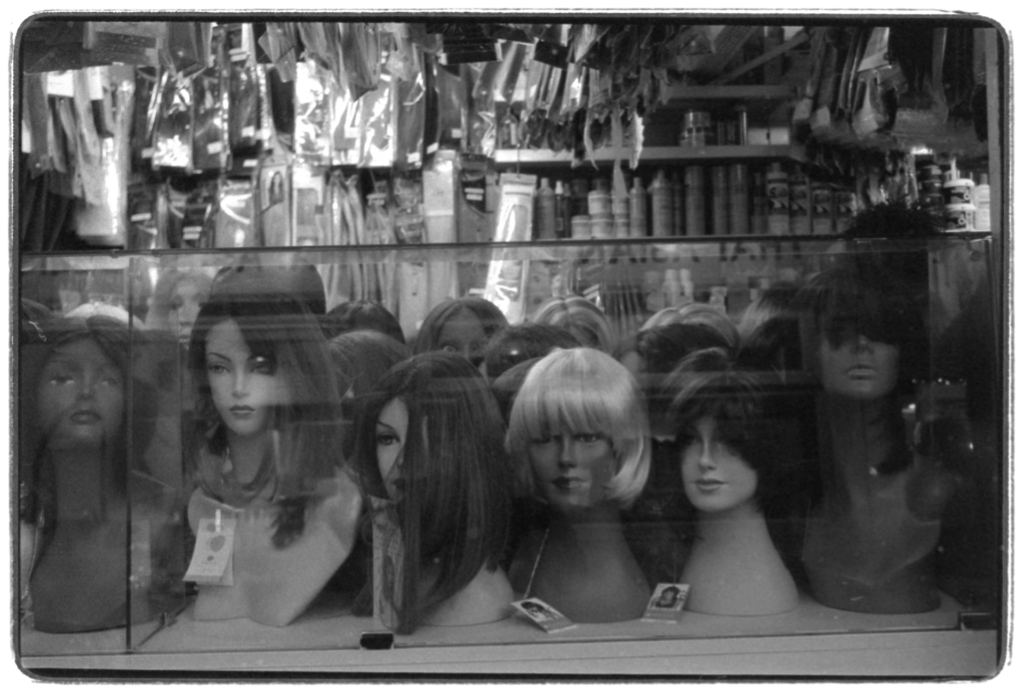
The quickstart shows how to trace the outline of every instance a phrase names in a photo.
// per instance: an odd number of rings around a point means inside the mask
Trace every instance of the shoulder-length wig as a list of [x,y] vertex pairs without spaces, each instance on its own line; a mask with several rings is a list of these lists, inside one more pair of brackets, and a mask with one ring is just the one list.
[[303,301],[285,294],[262,293],[257,295],[216,291],[202,307],[191,335],[188,359],[195,395],[195,420],[190,449],[193,473],[200,487],[213,497],[220,498],[224,495],[216,467],[203,452],[219,457],[226,453],[228,432],[213,402],[206,366],[206,342],[211,328],[229,319],[236,323],[251,354],[266,358],[289,382],[293,402],[275,405],[270,424],[278,444],[270,454],[276,477],[274,500],[278,507],[274,543],[279,547],[286,546],[303,531],[306,503],[321,497],[325,488],[321,483],[332,477],[343,461],[340,443],[340,400],[323,333]]
[[720,348],[709,348],[695,353],[683,361],[669,376],[667,385],[672,394],[670,413],[676,432],[676,443],[680,453],[687,443],[690,428],[700,419],[709,418],[714,421],[716,437],[727,445],[758,474],[758,486],[755,498],[762,510],[772,507],[784,490],[788,474],[803,456],[796,423],[791,415],[794,410],[780,395],[772,396],[758,375],[738,368],[728,353]]
[[640,494],[647,480],[650,464],[649,426],[643,400],[638,386],[629,370],[605,352],[592,348],[581,347],[570,349],[555,349],[531,368],[512,405],[507,443],[508,449],[516,462],[521,481],[534,495],[538,495],[529,456],[529,446],[533,440],[546,438],[553,432],[598,433],[609,438],[619,468],[607,486],[607,499],[615,502],[620,509],[628,509]]
[[531,317],[533,323],[550,325],[568,330],[584,346],[594,348],[609,354],[615,354],[618,347],[618,336],[607,316],[597,305],[583,297],[577,296],[553,297],[539,306]]
[[[408,410],[408,427],[395,488],[401,491],[395,503],[402,541],[403,569],[400,585],[385,589],[398,609],[397,633],[407,634],[415,630],[434,608],[466,587],[484,566],[494,571],[506,544],[511,507],[512,469],[503,445],[504,425],[495,400],[484,377],[463,356],[434,352],[416,355],[392,368],[378,383],[359,418],[355,458],[364,494],[387,500],[388,496],[378,467],[376,451],[376,427],[381,412],[388,403],[398,398]],[[438,575],[428,586],[423,585],[426,566]]]
[[440,338],[442,330],[451,319],[463,310],[468,310],[479,320],[488,339],[498,330],[508,325],[508,320],[498,307],[488,300],[473,295],[446,300],[438,304],[427,314],[417,334],[413,348],[413,353],[420,354],[441,349]]

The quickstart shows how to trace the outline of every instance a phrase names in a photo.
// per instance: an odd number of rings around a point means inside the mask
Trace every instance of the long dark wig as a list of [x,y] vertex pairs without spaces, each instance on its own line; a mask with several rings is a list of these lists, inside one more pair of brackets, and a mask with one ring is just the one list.
[[324,336],[315,318],[299,298],[286,294],[263,293],[219,292],[215,291],[201,309],[190,339],[188,362],[195,394],[195,421],[192,425],[189,448],[190,472],[198,486],[209,496],[226,501],[226,489],[219,476],[220,460],[227,452],[227,431],[213,401],[206,368],[206,342],[211,328],[225,321],[235,320],[251,354],[267,359],[289,382],[293,402],[275,406],[269,426],[275,434],[276,445],[269,450],[275,487],[273,501],[278,509],[273,540],[276,547],[285,547],[303,532],[307,506],[320,500],[330,488],[327,482],[344,463],[340,437],[341,412],[339,395]]
[[[483,376],[462,356],[435,352],[416,355],[394,367],[382,378],[363,409],[359,420],[355,459],[364,494],[383,499],[389,498],[377,462],[376,426],[382,409],[392,400],[399,399],[408,409],[408,429],[396,483],[397,498],[394,502],[402,544],[402,577],[381,587],[397,612],[396,632],[407,635],[416,629],[432,610],[467,586],[484,566],[494,572],[505,547],[510,513],[513,473],[504,446],[504,424],[497,404]],[[438,574],[428,585],[424,579],[426,566]]]

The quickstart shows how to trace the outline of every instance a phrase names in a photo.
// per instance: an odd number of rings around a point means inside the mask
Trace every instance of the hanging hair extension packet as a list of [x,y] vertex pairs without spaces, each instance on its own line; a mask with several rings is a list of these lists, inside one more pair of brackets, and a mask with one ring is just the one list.
[[295,111],[294,134],[296,155],[311,164],[329,164],[331,160],[331,129],[329,76],[325,70],[311,59],[297,63],[294,85]]
[[291,179],[288,165],[267,159],[259,167],[257,175],[258,185],[257,208],[257,245],[269,247],[284,247],[290,245],[291,233],[290,201]]
[[[533,227],[533,200],[537,179],[536,175],[506,174],[500,176],[501,201],[499,208],[497,228],[494,241],[500,243],[530,241]],[[527,277],[529,261],[512,257],[516,252],[502,251],[490,264],[483,297],[500,308],[510,323],[519,323],[525,316],[524,285]]]
[[292,191],[293,195],[292,216],[292,227],[293,233],[290,246],[321,246],[327,243],[328,230],[325,218],[326,202],[326,168],[309,165],[298,161],[292,168]]
[[236,248],[257,246],[253,221],[254,199],[254,187],[252,181],[247,179],[225,179],[219,184],[217,194],[217,206],[214,220],[213,245],[218,248]]
[[161,77],[158,114],[153,140],[152,164],[154,168],[161,167],[190,170],[192,166],[192,93],[190,80],[165,72]]

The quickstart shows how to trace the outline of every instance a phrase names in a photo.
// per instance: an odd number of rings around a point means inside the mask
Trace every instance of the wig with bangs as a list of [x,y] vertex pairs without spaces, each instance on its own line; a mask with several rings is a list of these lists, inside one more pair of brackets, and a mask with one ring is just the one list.
[[214,326],[230,319],[236,323],[252,355],[266,358],[289,382],[294,401],[274,406],[269,427],[280,435],[273,462],[276,479],[275,503],[278,507],[274,545],[284,548],[303,532],[306,505],[320,498],[324,489],[323,482],[333,477],[343,462],[340,433],[341,412],[337,383],[321,329],[304,302],[291,295],[266,291],[258,294],[219,291],[215,288],[214,293],[201,309],[191,336],[188,362],[196,397],[196,419],[191,435],[190,450],[193,476],[207,495],[230,504],[239,504],[226,499],[218,474],[219,469],[206,453],[222,458],[227,452],[227,430],[214,404],[206,366],[206,340]]
[[755,499],[768,517],[786,513],[784,498],[804,485],[795,477],[808,453],[800,421],[803,415],[801,395],[789,392],[771,392],[758,374],[738,368],[727,352],[719,348],[710,348],[695,353],[682,362],[668,378],[668,387],[674,394],[669,412],[675,425],[677,446],[680,456],[690,429],[702,418],[714,420],[716,437],[731,448],[759,476]]
[[[402,544],[402,576],[395,584],[382,587],[396,609],[398,625],[392,626],[399,634],[411,634],[439,605],[466,587],[484,567],[495,572],[506,544],[511,507],[512,469],[503,445],[504,423],[487,381],[467,359],[454,353],[430,352],[411,357],[392,368],[379,382],[363,408],[358,421],[355,459],[364,494],[388,500],[388,494],[378,466],[376,430],[381,411],[393,400],[400,400],[408,411],[408,428],[398,469],[396,509]],[[428,567],[438,575],[427,585],[424,578]]]
[[[925,320],[926,299],[916,296],[903,278],[868,254],[853,254],[843,257],[831,268],[811,278],[799,292],[794,301],[800,320],[800,334],[803,354],[813,372],[817,373],[818,343],[822,337],[834,348],[861,335],[872,341],[894,345],[900,349],[898,390],[905,393],[910,392],[912,379],[926,376],[919,371],[928,365],[928,333]],[[911,259],[904,259],[903,264],[911,268]]]
[[532,441],[547,438],[552,432],[597,433],[609,438],[619,469],[607,486],[607,499],[616,502],[620,509],[628,509],[640,494],[647,480],[650,464],[649,428],[645,409],[639,388],[629,370],[607,354],[595,348],[556,349],[532,367],[512,406],[507,444],[527,488],[537,494],[529,457],[529,447]]

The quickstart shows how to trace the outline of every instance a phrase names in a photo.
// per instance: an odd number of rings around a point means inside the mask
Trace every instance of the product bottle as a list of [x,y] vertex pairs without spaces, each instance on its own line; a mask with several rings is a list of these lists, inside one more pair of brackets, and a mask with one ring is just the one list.
[[725,236],[730,233],[729,220],[729,204],[728,167],[723,165],[711,167],[712,175],[712,219],[713,235],[718,236]]
[[729,166],[729,230],[734,235],[747,235],[750,231],[750,212],[748,182],[748,168],[746,164],[738,163]]
[[670,185],[672,204],[672,217],[673,221],[672,232],[672,236],[681,236],[685,234],[684,201],[684,194],[683,185],[677,169],[672,174]]
[[555,192],[550,185],[550,179],[542,176],[536,198],[536,206],[535,213],[536,217],[535,238],[542,240],[554,240],[556,236],[556,209]]
[[807,177],[800,172],[794,172],[790,177],[789,182],[790,204],[790,222],[789,233],[793,235],[809,235],[811,231],[809,183]]
[[563,184],[560,180],[555,183],[554,193],[555,197],[555,237],[559,239],[567,238],[568,234],[568,220],[571,219],[567,216],[568,208]]
[[635,176],[633,182],[633,187],[630,193],[630,237],[643,237],[647,236],[647,193],[643,186],[641,177]]
[[682,286],[678,269],[669,268],[665,271],[663,289],[666,307],[672,307],[676,306],[680,303],[682,295]]
[[672,210],[672,193],[663,169],[659,169],[650,187],[651,204],[652,236],[659,237],[671,236],[673,223]]
[[780,162],[773,162],[766,178],[766,195],[768,203],[768,228],[769,234],[783,236],[789,234],[789,212],[790,198],[788,176]]
[[975,229],[978,231],[991,231],[991,220],[990,187],[987,173],[981,173],[979,183],[974,189],[976,210],[975,213]]
[[686,223],[685,234],[689,236],[698,235],[704,235],[706,230],[704,168],[698,165],[686,166],[684,183],[685,201],[685,213]]

